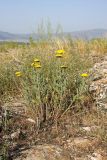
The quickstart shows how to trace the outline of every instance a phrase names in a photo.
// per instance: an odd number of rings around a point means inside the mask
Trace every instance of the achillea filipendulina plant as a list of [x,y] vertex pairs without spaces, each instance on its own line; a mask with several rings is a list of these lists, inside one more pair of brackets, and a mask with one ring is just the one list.
[[[51,56],[51,58],[48,58],[50,57],[46,55],[45,54],[43,58],[41,53],[41,55],[37,61],[37,59],[31,63],[29,62],[30,63],[32,67],[30,67],[24,68],[23,72],[25,76],[23,78],[23,86],[24,94],[30,106],[33,107],[34,112],[38,115],[39,113],[41,118],[43,119],[47,119],[53,115],[58,112],[59,114],[63,111],[69,106],[71,106],[75,103],[79,96],[85,92],[84,88],[85,86],[83,88],[81,87],[83,83],[81,78],[80,73],[82,73],[85,68],[86,59],[83,61],[80,56],[74,53],[72,54],[68,52],[69,57],[70,58],[64,61],[67,63],[63,63],[63,62],[60,58],[56,59],[56,54],[60,55],[62,59],[63,55],[63,53],[61,50],[60,53],[56,53]],[[45,113],[45,117],[42,117],[43,113]],[[40,68],[39,70],[37,69]],[[78,81],[79,83],[76,82]]]
[[[25,46],[25,48],[21,50],[21,54],[20,58],[22,63],[13,63],[14,67],[14,69],[9,66],[8,69],[10,69],[9,73],[11,76],[11,81],[8,80],[7,74],[8,76],[7,71],[3,79],[3,83],[6,81],[3,88],[6,88],[5,91],[9,89],[9,84],[11,89],[12,88],[16,88],[16,89],[20,88],[20,91],[22,91],[21,95],[25,98],[32,110],[35,114],[35,117],[37,117],[42,120],[46,118],[47,119],[52,116],[55,116],[56,113],[59,114],[69,107],[73,105],[80,96],[85,92],[86,92],[85,87],[86,86],[82,87],[84,79],[80,76],[80,73],[84,73],[85,69],[87,73],[87,69],[90,65],[90,63],[86,57],[85,56],[81,58],[81,56],[75,49],[75,42],[73,45],[69,45],[62,41],[58,47],[57,43],[54,41],[47,43],[47,47],[46,48],[42,46],[39,43],[32,47],[31,46],[29,47]],[[62,49],[57,50],[57,48],[65,48],[64,50]],[[16,71],[21,73],[14,74]],[[9,82],[7,86],[7,81],[9,81]],[[64,57],[67,55],[67,58]],[[45,112],[45,116],[43,116],[44,114]]]

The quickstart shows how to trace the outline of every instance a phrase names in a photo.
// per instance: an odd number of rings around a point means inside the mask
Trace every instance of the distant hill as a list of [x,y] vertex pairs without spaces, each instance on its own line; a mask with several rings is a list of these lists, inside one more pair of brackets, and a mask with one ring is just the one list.
[[4,32],[0,31],[0,41],[19,41],[20,42],[27,41],[31,35],[29,34],[14,34],[6,32]]
[[[93,29],[93,30],[77,31],[68,33],[64,33],[64,35],[68,35],[68,34],[72,36],[72,38],[81,39],[89,40],[95,38],[107,38],[107,29]],[[14,34],[6,32],[4,32],[0,31],[0,41],[12,41],[27,42],[31,36],[32,37],[35,39],[38,39],[39,35],[37,34]]]
[[79,31],[73,32],[71,33],[72,37],[77,38],[86,39],[84,40],[89,40],[95,38],[107,38],[107,29],[95,29],[91,30]]

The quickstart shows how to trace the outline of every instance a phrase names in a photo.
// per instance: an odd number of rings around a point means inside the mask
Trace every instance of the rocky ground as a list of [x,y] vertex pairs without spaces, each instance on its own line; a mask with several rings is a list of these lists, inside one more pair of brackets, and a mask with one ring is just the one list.
[[99,109],[107,111],[107,55],[102,62],[98,63],[97,62],[94,66],[91,70],[92,70],[92,82],[90,86],[90,92],[94,94],[93,95]]
[[100,62],[95,64],[91,71],[92,75],[91,76],[91,82],[89,90],[94,99],[95,103],[91,102],[86,103],[86,107],[82,112],[77,112],[69,111],[55,123],[52,122],[52,120],[45,122],[38,130],[36,127],[36,121],[29,111],[29,114],[26,108],[26,104],[23,100],[17,101],[17,99],[11,100],[10,103],[1,104],[0,111],[0,138],[1,146],[0,158],[3,159],[3,153],[8,153],[8,159],[23,160],[107,160],[107,100],[107,56]]

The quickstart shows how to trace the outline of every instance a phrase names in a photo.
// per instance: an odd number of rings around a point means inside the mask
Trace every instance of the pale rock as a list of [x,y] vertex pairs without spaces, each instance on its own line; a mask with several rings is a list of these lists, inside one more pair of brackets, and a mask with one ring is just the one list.
[[85,126],[81,127],[82,130],[88,132],[96,131],[96,130],[100,129],[100,126],[95,126],[97,125],[93,126]]
[[88,147],[91,145],[90,140],[86,138],[78,137],[79,138],[75,138],[73,142],[75,146],[83,148]]
[[90,132],[91,131],[91,127],[80,127],[85,131]]
[[18,130],[10,135],[11,139],[18,139],[20,134],[20,129],[18,129]]
[[83,150],[87,150],[90,146],[91,148],[93,141],[91,144],[91,141],[87,138],[83,137],[85,138],[80,137],[76,137],[76,138],[73,139],[73,138],[68,139],[65,144],[64,147],[65,148],[73,149],[74,148],[78,150],[78,148],[82,149]]
[[45,144],[47,145],[40,145],[33,147],[32,148],[22,152],[20,157],[18,157],[14,160],[69,160],[71,159],[69,154],[67,153],[69,152],[64,151],[62,148],[57,145],[53,145],[49,144],[51,145]]
[[36,123],[36,121],[30,118],[29,118],[26,120],[32,123]]
[[91,83],[89,89],[90,93],[93,95],[94,99],[96,102],[97,108],[103,111],[107,111],[107,56],[106,56],[103,61],[104,62],[98,63],[97,62],[91,70],[91,73],[90,77]]
[[103,157],[98,153],[93,153],[92,156],[88,156],[89,160],[103,160]]

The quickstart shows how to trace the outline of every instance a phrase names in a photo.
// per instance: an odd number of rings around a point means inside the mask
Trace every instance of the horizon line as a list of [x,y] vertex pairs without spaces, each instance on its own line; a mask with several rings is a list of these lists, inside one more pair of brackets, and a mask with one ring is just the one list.
[[[80,30],[68,31],[62,31],[62,33],[67,33],[80,32],[88,31],[95,30],[107,30],[107,28],[95,28],[91,29],[84,29]],[[25,33],[14,33],[16,32],[13,33],[8,31],[4,31],[0,30],[0,32],[11,34],[23,35],[22,34],[24,35],[29,34],[37,34],[39,33],[32,31],[34,32],[29,33],[31,32]],[[55,33],[54,31],[53,33]]]

